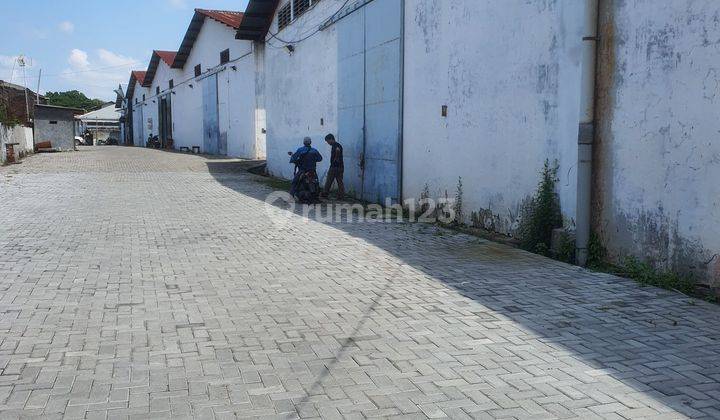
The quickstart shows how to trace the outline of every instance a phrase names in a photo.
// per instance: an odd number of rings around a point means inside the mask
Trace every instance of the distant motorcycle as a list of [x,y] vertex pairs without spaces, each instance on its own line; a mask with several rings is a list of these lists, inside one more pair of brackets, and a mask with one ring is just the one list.
[[146,147],[149,148],[153,148],[160,149],[161,147],[160,140],[159,142],[159,138],[156,134],[155,136],[148,136],[148,139],[146,143]]

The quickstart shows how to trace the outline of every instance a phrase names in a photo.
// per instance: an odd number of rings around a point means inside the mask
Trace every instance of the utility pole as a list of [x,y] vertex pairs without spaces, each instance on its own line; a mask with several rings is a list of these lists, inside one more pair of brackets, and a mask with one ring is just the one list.
[[37,87],[36,94],[36,104],[40,105],[40,93],[39,95],[40,89],[40,84],[42,72],[42,70],[40,67],[39,71]]
[[25,60],[23,55],[21,55],[17,58],[18,64],[22,69],[23,75],[23,83],[25,96],[26,112],[26,122],[29,122],[30,119],[29,114],[29,108],[27,83],[26,72],[25,68],[26,66]]

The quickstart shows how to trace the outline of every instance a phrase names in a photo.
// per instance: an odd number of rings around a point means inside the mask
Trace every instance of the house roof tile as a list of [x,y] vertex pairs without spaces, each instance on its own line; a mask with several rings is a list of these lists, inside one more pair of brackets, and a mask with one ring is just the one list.
[[231,30],[237,30],[243,19],[243,13],[235,11],[199,9],[195,9],[195,11],[173,63],[172,67],[180,69],[184,67],[187,60],[200,32],[201,28],[205,21],[205,18],[210,18],[225,25],[229,26]]

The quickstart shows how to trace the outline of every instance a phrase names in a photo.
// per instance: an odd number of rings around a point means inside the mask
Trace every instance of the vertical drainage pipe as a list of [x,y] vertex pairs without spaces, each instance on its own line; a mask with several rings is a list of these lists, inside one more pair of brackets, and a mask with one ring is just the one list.
[[405,60],[405,0],[401,0],[400,5],[401,9],[400,20],[400,71],[399,80],[399,121],[397,167],[398,180],[397,185],[397,201],[401,206],[403,203],[403,175],[404,119],[404,84],[405,80],[404,76]]
[[585,6],[583,21],[583,36],[581,70],[581,95],[578,137],[577,192],[576,241],[576,253],[577,263],[581,266],[586,266],[588,258],[588,246],[590,237],[591,215],[592,161],[592,151],[595,128],[595,96],[596,74],[596,57],[598,37],[599,0],[584,0]]

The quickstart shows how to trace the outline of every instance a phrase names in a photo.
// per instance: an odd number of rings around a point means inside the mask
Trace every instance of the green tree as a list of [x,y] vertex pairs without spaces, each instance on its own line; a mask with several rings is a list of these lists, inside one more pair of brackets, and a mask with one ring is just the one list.
[[77,108],[88,110],[93,110],[101,107],[106,102],[99,99],[91,99],[84,95],[83,93],[76,90],[70,90],[72,91],[58,92],[47,92],[45,95],[49,105]]

